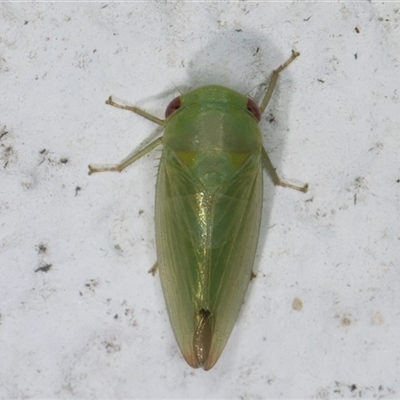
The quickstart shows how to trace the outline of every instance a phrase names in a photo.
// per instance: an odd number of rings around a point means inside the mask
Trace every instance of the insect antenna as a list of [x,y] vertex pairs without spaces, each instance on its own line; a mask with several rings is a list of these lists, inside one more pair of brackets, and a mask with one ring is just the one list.
[[178,92],[182,95],[183,94],[180,89],[176,86],[174,82],[170,79],[170,81]]

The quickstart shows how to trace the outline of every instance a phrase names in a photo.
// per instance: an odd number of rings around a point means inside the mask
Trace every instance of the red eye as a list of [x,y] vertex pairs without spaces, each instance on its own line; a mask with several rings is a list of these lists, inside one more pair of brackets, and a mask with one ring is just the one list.
[[165,114],[165,118],[167,118],[174,112],[180,108],[181,104],[180,96],[178,96],[171,101],[166,109]]
[[252,99],[248,98],[247,106],[247,110],[253,114],[253,116],[258,120],[256,121],[260,121],[261,115],[260,111],[258,107],[254,101]]

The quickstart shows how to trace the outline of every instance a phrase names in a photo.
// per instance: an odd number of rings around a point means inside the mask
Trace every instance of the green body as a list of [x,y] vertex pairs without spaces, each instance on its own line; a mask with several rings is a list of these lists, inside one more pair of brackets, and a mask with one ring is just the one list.
[[164,295],[171,324],[178,344],[187,362],[194,368],[201,367],[208,370],[215,364],[224,348],[235,323],[246,293],[250,279],[258,241],[262,202],[262,141],[257,119],[247,108],[248,97],[227,88],[219,86],[205,86],[182,95],[180,108],[169,116],[166,122],[163,143],[164,148],[159,168],[156,197],[156,235],[158,263]]
[[182,95],[171,102],[166,111],[165,121],[137,107],[118,104],[110,97],[106,103],[138,114],[166,128],[164,136],[156,139],[138,152],[133,152],[118,164],[109,166],[99,166],[89,165],[89,174],[105,171],[120,171],[162,143],[164,147],[158,173],[156,200],[156,235],[158,262],[164,295],[171,324],[178,344],[187,362],[194,368],[201,367],[207,371],[215,364],[223,351],[236,320],[245,296],[250,279],[258,241],[262,203],[262,164],[264,164],[274,184],[306,192],[308,185],[298,186],[280,179],[263,147],[258,122],[270,99],[279,75],[300,53],[293,51],[291,57],[283,64],[272,72],[270,82],[259,107],[245,96],[227,88],[219,86],[205,86]]

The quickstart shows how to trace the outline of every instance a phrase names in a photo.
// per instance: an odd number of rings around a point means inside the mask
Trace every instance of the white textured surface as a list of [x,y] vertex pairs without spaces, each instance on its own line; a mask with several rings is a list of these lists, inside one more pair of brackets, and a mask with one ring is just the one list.
[[[0,398],[279,398],[400,397],[400,273],[399,164],[400,18],[399,3],[363,2],[335,3],[215,3],[0,3],[0,128],[6,126],[0,139],[1,196],[0,323]],[[311,183],[307,194],[276,188],[272,208],[266,207],[256,265],[258,278],[252,282],[246,302],[222,357],[212,371],[192,370],[182,359],[169,326],[159,280],[146,273],[156,261],[153,224],[155,176],[159,151],[145,157],[121,174],[87,175],[87,163],[116,162],[144,141],[160,133],[153,124],[137,116],[103,104],[110,94],[162,117],[168,101],[177,95],[175,84],[181,91],[207,83],[224,84],[245,93],[267,79],[270,72],[288,57],[293,47],[302,55],[282,76],[268,111],[276,120],[262,123],[266,145],[277,168],[286,176]],[[296,297],[304,303],[300,312],[293,309],[292,303]],[[51,263],[49,272],[34,271]]]

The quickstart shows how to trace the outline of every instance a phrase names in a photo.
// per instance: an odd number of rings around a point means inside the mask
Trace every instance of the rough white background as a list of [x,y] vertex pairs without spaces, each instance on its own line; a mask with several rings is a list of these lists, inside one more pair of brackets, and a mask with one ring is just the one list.
[[[333,398],[398,398],[400,394],[400,224],[399,115],[400,67],[400,4],[395,2],[177,2],[105,3],[97,2],[39,3],[0,3],[0,238],[0,398]],[[181,91],[209,83],[223,84],[246,94],[269,77],[270,72],[288,57],[293,47],[302,54],[282,75],[261,126],[272,161],[283,176],[311,184],[307,195],[282,188],[273,189],[265,177],[265,209],[255,269],[259,276],[252,283],[234,331],[217,365],[209,372],[191,369],[184,361],[176,345],[167,317],[159,279],[147,273],[156,261],[153,218],[158,151],[148,155],[120,174],[87,175],[87,163],[114,163],[161,133],[154,124],[133,114],[107,106],[104,102],[110,94],[162,117],[167,103]],[[293,309],[293,300],[302,300],[302,310]]]

